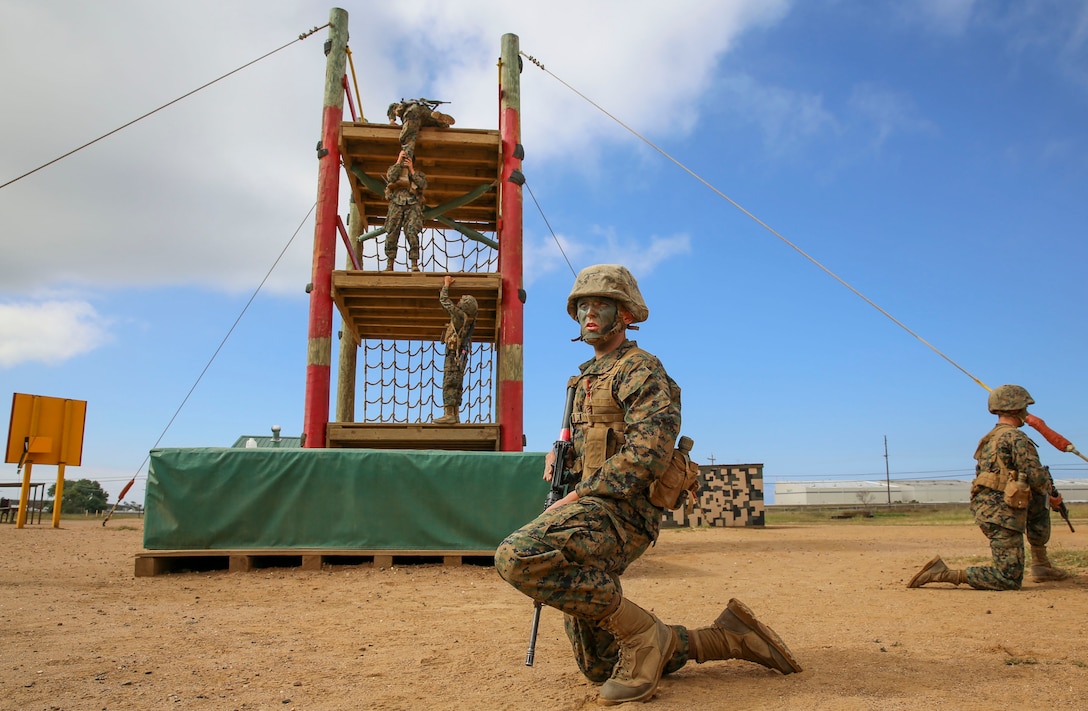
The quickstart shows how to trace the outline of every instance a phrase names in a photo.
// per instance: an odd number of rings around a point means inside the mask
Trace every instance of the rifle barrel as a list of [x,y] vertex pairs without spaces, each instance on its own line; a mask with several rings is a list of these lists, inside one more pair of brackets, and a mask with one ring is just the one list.
[[527,666],[533,666],[535,655],[535,650],[542,607],[542,603],[538,601],[534,603],[534,614],[532,622],[531,632],[529,642],[525,664]]

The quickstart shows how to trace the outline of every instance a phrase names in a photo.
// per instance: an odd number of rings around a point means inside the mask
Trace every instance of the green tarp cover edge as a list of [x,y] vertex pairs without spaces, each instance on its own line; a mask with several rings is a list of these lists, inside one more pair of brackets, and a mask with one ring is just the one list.
[[504,537],[540,513],[548,487],[541,477],[545,453],[458,452],[429,450],[184,448],[164,448],[151,451],[145,502],[144,547],[149,550],[255,549],[410,550],[474,551],[493,550]]

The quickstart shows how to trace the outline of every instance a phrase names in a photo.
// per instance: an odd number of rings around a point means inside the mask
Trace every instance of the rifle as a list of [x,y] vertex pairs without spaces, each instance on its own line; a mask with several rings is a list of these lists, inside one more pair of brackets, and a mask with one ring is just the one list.
[[[1067,506],[1063,500],[1057,510],[1067,524],[1071,532],[1075,532],[1075,529],[1071,522]],[[1050,489],[1050,497],[1054,498],[1060,495],[1057,489],[1052,482]]]
[[405,100],[402,96],[399,103],[404,104],[415,103],[421,105],[426,106],[432,110],[436,110],[439,105],[451,103],[448,101],[432,100],[427,98],[409,99]]
[[459,347],[457,357],[458,363],[463,372],[470,354],[471,343],[477,318],[474,315],[467,329]]
[[[567,467],[567,461],[573,446],[571,439],[571,417],[576,389],[575,385],[568,386],[561,429],[558,439],[554,442],[552,451],[555,457],[549,491],[545,500],[544,511],[567,495],[567,488],[574,477]],[[543,603],[539,601],[534,601],[534,612],[525,666],[533,666],[540,617]]]
[[[1067,506],[1063,500],[1060,506],[1055,510],[1060,514],[1067,524],[1071,532],[1076,532],[1071,522]],[[1050,498],[1055,498],[1061,496],[1053,482],[1052,477],[1051,480],[1049,494]],[[1044,466],[1044,469],[1050,474],[1049,466]]]

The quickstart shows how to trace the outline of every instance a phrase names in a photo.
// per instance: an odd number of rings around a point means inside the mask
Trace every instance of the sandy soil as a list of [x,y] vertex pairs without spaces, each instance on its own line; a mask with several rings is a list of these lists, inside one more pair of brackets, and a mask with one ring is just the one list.
[[[105,528],[96,521],[64,522],[63,527],[0,525],[3,564],[0,579],[0,709],[573,709],[596,708],[597,687],[579,675],[562,630],[560,613],[544,609],[534,667],[524,665],[533,606],[485,566],[400,565],[381,570],[368,564],[304,571],[298,568],[265,568],[246,573],[202,572],[135,578],[133,555],[143,549],[139,522],[115,519]],[[905,581],[936,551],[957,564],[977,562],[987,555],[986,542],[974,526],[829,525],[664,531],[660,543],[630,569],[624,580],[628,596],[671,622],[700,627],[715,618],[731,596],[743,600],[790,645],[806,671],[786,677],[744,661],[692,664],[662,681],[651,707],[655,709],[881,709],[958,708],[1082,709],[1088,707],[1088,569],[1067,583],[1027,584],[1020,592],[994,593],[937,585],[909,591]],[[1084,550],[1083,535],[1056,526],[1051,550]]]

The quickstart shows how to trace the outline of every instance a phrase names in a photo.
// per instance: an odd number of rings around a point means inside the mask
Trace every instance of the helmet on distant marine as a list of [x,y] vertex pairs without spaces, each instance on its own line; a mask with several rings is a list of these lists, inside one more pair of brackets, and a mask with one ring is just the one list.
[[641,294],[636,279],[625,266],[614,264],[603,264],[587,267],[578,274],[567,301],[567,311],[572,318],[577,320],[577,301],[581,298],[591,296],[605,297],[614,300],[631,314],[634,323],[642,322],[647,320],[649,312]]
[[1014,412],[1022,410],[1035,402],[1026,389],[1018,385],[1006,384],[995,388],[988,397],[988,408],[990,413],[995,414],[1002,412]]
[[475,297],[466,294],[461,296],[458,305],[471,318],[477,317],[478,312],[478,303]]

